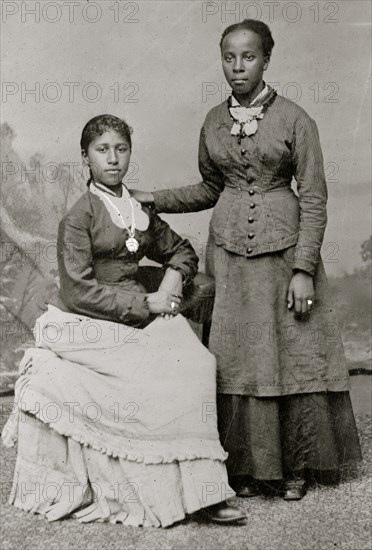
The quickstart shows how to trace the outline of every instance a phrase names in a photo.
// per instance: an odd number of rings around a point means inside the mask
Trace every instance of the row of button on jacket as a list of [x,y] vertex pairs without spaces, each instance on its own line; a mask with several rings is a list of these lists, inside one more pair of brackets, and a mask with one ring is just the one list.
[[[316,124],[300,106],[280,96],[276,96],[264,115],[263,119],[258,121],[258,131],[252,136],[246,137],[239,143],[236,136],[231,135],[232,123],[226,101],[211,110],[208,114],[201,131],[199,150],[199,168],[204,181],[200,183],[177,189],[158,191],[154,192],[156,211],[161,212],[183,212],[198,211],[215,206],[211,223],[215,243],[232,252],[250,257],[287,248],[296,244],[296,251],[293,267],[314,274],[318,261],[327,220],[326,206],[327,192],[323,166],[323,158]],[[291,184],[293,178],[297,181],[298,196],[292,191]]]

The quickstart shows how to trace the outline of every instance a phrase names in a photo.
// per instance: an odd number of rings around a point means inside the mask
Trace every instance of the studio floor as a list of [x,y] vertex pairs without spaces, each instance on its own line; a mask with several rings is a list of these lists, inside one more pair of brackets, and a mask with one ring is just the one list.
[[[8,449],[1,445],[1,550],[8,550],[123,550],[191,549],[262,550],[326,550],[330,549],[357,550],[370,550],[372,546],[370,526],[372,498],[371,392],[372,376],[352,376],[352,398],[363,454],[363,461],[357,466],[343,470],[341,483],[337,487],[316,485],[312,486],[303,500],[299,502],[285,502],[279,497],[257,497],[249,499],[235,499],[236,504],[244,508],[249,516],[245,526],[222,526],[205,522],[196,514],[184,522],[167,529],[139,528],[108,524],[81,524],[72,519],[51,523],[44,518],[23,512],[8,505],[7,498],[12,481],[16,449]],[[0,401],[2,410],[2,426],[12,404],[12,396],[3,396]]]

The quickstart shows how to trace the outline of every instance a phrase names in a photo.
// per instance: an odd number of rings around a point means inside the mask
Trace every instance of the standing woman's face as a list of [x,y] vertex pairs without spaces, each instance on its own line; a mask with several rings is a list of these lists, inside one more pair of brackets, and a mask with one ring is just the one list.
[[120,183],[127,172],[130,160],[131,150],[130,145],[126,139],[114,130],[110,130],[97,137],[90,143],[86,152],[82,152],[83,160],[86,165],[90,167],[94,180],[108,187],[116,186]]
[[252,31],[243,29],[231,32],[223,39],[221,51],[223,69],[227,82],[231,87],[235,95],[248,95],[250,99],[254,99],[254,96],[259,94],[262,85],[263,73],[269,65],[269,58],[264,55],[261,38],[258,34]]

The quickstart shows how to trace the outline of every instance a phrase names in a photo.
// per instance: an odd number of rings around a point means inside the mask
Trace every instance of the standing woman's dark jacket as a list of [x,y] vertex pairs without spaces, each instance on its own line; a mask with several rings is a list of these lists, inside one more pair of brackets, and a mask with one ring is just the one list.
[[[237,137],[230,133],[232,124],[227,100],[212,109],[208,114],[202,128],[199,149],[199,168],[203,179],[201,183],[183,188],[154,192],[156,211],[177,213],[203,210],[215,206],[211,223],[211,228],[217,244],[232,252],[249,257],[286,248],[296,244],[294,268],[306,271],[313,275],[317,265],[327,220],[326,208],[327,192],[323,166],[323,158],[316,124],[302,108],[283,97],[273,95],[267,100],[272,102],[259,124],[257,133],[238,142]],[[297,182],[299,199],[290,189],[293,176]]]
[[[156,210],[162,212],[189,212],[214,207],[211,223],[211,239],[216,246],[214,272],[218,284],[210,344],[218,364],[218,389],[220,393],[262,396],[271,396],[320,391],[346,391],[349,386],[345,359],[335,317],[329,299],[324,269],[320,259],[320,252],[327,220],[327,191],[323,165],[323,158],[316,124],[300,106],[278,95],[272,88],[264,101],[264,115],[255,134],[241,139],[231,133],[232,124],[228,100],[212,109],[208,114],[201,130],[199,153],[199,166],[203,182],[182,188],[154,192]],[[287,310],[286,294],[292,271],[303,270],[314,276],[316,291],[316,305],[305,323]],[[297,183],[298,197],[291,188],[293,177]],[[267,269],[262,267],[269,256],[272,262]],[[247,261],[237,267],[237,256]],[[283,281],[280,289],[275,286],[282,277]]]

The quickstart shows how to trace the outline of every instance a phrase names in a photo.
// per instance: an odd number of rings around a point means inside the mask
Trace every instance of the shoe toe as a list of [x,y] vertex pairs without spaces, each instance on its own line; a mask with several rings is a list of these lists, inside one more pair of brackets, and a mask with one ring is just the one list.
[[260,493],[259,489],[256,486],[252,485],[246,485],[241,487],[240,487],[236,490],[237,496],[244,498],[248,498],[258,496]]
[[306,489],[305,482],[302,480],[298,481],[285,483],[284,488],[283,500],[300,500],[304,497],[306,493]]
[[213,521],[219,523],[238,523],[245,521],[247,517],[244,511],[240,509],[229,506],[224,506],[216,509],[208,513],[208,517]]

